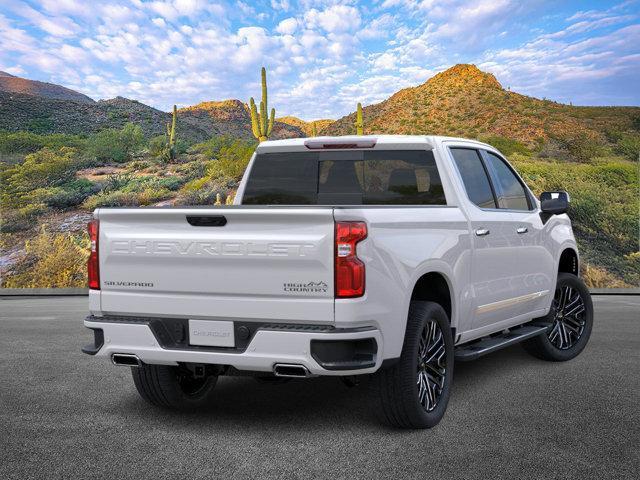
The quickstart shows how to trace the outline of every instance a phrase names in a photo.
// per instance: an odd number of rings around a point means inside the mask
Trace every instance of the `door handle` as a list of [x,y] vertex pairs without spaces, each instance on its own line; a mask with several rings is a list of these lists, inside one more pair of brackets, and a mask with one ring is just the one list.
[[519,234],[524,234],[528,232],[528,228],[526,227],[520,227],[516,229],[516,232]]
[[475,234],[478,236],[485,236],[490,234],[490,231],[491,230],[482,228],[480,229],[475,230]]
[[226,217],[221,215],[217,216],[189,216],[189,214],[186,218],[188,223],[193,226],[200,227],[222,227],[226,225],[227,221]]

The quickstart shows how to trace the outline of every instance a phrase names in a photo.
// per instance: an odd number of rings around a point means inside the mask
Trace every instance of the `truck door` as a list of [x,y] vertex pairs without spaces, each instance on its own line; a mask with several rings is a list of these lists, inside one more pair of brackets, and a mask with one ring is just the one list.
[[542,223],[534,201],[523,183],[506,162],[494,153],[483,149],[454,147],[451,151],[471,205],[467,208],[472,231],[473,252],[471,280],[473,295],[473,330],[491,329],[494,324],[501,322],[507,323],[531,312],[541,309],[551,288],[550,274],[553,270],[553,260],[550,254],[544,247],[542,235]]

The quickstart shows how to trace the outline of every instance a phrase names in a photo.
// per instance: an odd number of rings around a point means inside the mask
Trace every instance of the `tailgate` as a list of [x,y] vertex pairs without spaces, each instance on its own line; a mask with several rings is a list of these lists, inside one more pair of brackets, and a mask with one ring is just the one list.
[[334,289],[333,282],[334,222],[332,208],[265,208],[229,207],[210,209],[193,208],[123,209],[100,209],[96,215],[100,222],[99,252],[101,291],[101,309],[104,314],[299,322],[334,322]]

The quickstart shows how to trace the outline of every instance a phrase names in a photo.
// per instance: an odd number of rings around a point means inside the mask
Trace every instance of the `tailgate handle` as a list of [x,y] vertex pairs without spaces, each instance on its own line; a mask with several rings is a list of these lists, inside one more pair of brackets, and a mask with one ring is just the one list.
[[186,216],[187,220],[190,225],[198,227],[221,227],[226,225],[227,221],[226,217],[220,215],[218,216]]

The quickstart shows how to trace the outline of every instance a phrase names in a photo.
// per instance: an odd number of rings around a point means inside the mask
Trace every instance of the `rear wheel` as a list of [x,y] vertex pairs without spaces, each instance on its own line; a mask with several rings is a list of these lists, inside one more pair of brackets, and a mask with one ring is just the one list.
[[139,367],[132,367],[132,374],[135,386],[141,397],[149,403],[161,407],[182,410],[196,409],[207,405],[213,397],[213,391],[218,379],[217,375],[196,376],[193,371],[184,365],[176,366],[154,365],[143,364]]
[[377,373],[377,380],[383,416],[392,425],[403,428],[429,428],[435,426],[442,418],[446,410],[450,394],[454,362],[453,340],[448,317],[440,305],[432,302],[411,302],[404,343],[400,359],[394,366]]
[[582,280],[576,276],[568,273],[560,273],[558,279],[553,301],[550,311],[545,320],[551,324],[545,336],[541,335],[527,341],[523,342],[523,346],[529,353],[538,358],[551,361],[567,361],[577,356],[585,347],[591,334],[593,323],[593,307],[589,291]]

